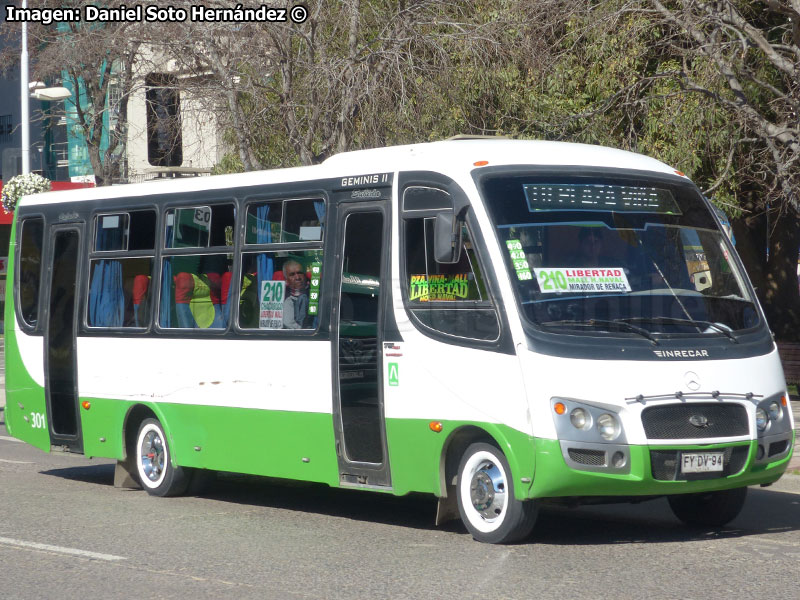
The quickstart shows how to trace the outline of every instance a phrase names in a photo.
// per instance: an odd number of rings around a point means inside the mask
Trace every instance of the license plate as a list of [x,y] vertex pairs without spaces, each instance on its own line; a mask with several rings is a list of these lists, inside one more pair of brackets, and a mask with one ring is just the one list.
[[724,469],[723,452],[701,452],[697,453],[683,453],[681,456],[681,473],[688,473],[720,472]]

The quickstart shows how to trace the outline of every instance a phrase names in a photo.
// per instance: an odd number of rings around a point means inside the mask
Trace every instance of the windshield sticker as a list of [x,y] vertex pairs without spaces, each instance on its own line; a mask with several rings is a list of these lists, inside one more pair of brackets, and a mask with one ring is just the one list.
[[469,296],[469,274],[442,275],[410,275],[409,301],[425,302],[432,301],[449,301],[466,300]]
[[568,268],[538,268],[534,269],[541,293],[583,292],[598,292],[602,293],[617,292],[630,292],[631,288],[623,268],[618,267],[600,268]]
[[519,280],[524,281],[528,281],[533,279],[520,239],[508,239],[506,243],[513,266]]

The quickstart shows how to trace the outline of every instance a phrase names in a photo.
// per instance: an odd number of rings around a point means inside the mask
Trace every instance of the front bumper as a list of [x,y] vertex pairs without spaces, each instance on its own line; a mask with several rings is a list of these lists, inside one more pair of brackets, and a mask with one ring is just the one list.
[[[764,448],[764,439],[740,442],[696,445],[628,445],[596,444],[590,448],[585,444],[577,445],[567,441],[536,439],[536,472],[529,494],[531,498],[602,496],[652,496],[713,491],[753,485],[768,484],[778,480],[786,469],[792,456],[795,431],[785,440],[776,440]],[[680,452],[705,452],[722,451],[725,458],[723,471],[698,475],[681,475],[678,463]],[[627,459],[622,467],[611,458],[620,451]],[[580,464],[584,456],[592,464]]]

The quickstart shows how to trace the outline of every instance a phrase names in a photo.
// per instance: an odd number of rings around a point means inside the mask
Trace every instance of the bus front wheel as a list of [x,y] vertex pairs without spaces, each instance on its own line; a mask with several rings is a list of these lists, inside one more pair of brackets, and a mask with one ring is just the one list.
[[139,428],[136,445],[136,460],[137,472],[142,486],[149,494],[157,496],[173,496],[183,494],[187,489],[189,482],[188,472],[181,467],[172,465],[168,443],[163,428],[158,420],[150,418],[143,420]]
[[465,451],[460,462],[456,487],[459,513],[462,521],[475,540],[488,543],[509,543],[521,540],[531,532],[536,520],[538,508],[534,501],[520,501],[515,498],[511,471],[503,453],[495,446],[485,443],[473,443]]
[[724,526],[735,518],[741,511],[745,502],[747,493],[747,487],[704,493],[669,496],[668,501],[673,514],[684,523],[693,527],[702,527],[715,528]]

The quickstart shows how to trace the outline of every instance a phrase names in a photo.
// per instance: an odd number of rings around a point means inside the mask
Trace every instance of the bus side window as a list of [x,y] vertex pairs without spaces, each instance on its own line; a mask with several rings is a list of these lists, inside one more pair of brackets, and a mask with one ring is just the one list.
[[[94,231],[90,262],[90,282],[87,312],[87,324],[91,327],[120,328],[143,328],[149,325],[148,299],[154,262],[156,223],[156,211],[148,209],[97,215],[94,219]],[[127,253],[133,251],[146,251],[150,256],[129,257]]]
[[[159,326],[163,328],[194,329],[212,329],[221,330],[227,328],[230,316],[230,258],[233,248],[233,231],[235,223],[235,206],[229,203],[172,208],[166,211],[165,226],[165,244],[160,287]],[[184,248],[197,248],[196,253],[173,252]]]
[[239,327],[243,329],[276,330],[281,329],[316,329],[318,324],[322,262],[322,250],[297,250],[290,252],[275,252],[243,253],[242,259],[239,306]]
[[251,244],[313,242],[322,240],[325,210],[324,200],[317,198],[298,199],[276,200],[265,202],[252,203],[247,207],[245,243]]
[[[245,251],[241,255],[238,328],[265,331],[284,330],[313,330],[318,328],[323,251],[322,247],[326,210],[325,199],[320,197],[307,198],[255,199],[246,205],[245,222]],[[280,249],[272,249],[280,243]]]
[[21,234],[19,274],[19,291],[18,300],[21,315],[25,323],[31,326],[35,326],[38,320],[40,283],[41,277],[42,253],[44,223],[42,218],[32,218],[24,220],[21,224]]
[[434,217],[405,219],[406,278],[404,290],[412,315],[424,326],[453,336],[483,340],[495,340],[499,335],[499,322],[494,308],[488,295],[469,231],[466,224],[462,225],[462,249],[459,261],[450,265],[435,262],[433,244],[434,232]]

